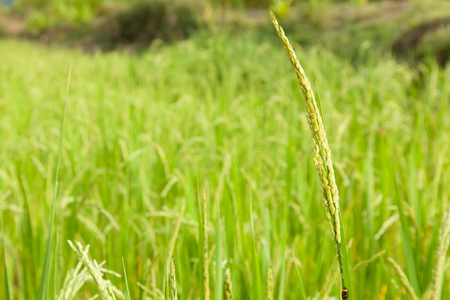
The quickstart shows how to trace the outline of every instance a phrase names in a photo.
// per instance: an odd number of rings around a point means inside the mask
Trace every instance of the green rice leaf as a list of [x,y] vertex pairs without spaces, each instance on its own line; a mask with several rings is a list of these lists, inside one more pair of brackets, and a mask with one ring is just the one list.
[[287,234],[287,224],[286,220],[287,212],[287,204],[284,205],[283,214],[283,219],[281,229],[282,242],[281,249],[282,253],[281,266],[279,277],[279,281],[278,300],[283,300],[284,298],[285,287],[286,265],[286,256]]
[[214,299],[217,300],[222,300],[222,283],[223,279],[222,272],[222,244],[221,225],[220,204],[217,200],[217,208],[216,241],[216,253],[215,262],[216,266],[215,277],[215,295]]
[[259,258],[256,247],[256,240],[254,227],[253,210],[253,198],[251,194],[250,197],[250,215],[252,235],[252,249],[253,253],[252,264],[252,294],[254,299],[262,299],[262,293],[261,295],[262,290],[260,269],[259,264]]
[[124,278],[125,292],[125,300],[131,300],[129,289],[128,283],[126,270],[124,262],[124,258],[122,257],[123,270],[124,274]]
[[302,278],[301,276],[297,265],[295,265],[296,270],[300,283],[300,288],[301,286],[300,292],[301,290],[302,299],[308,300],[307,295]]
[[4,266],[5,286],[5,299],[9,300],[13,300],[12,291],[8,277],[8,271],[7,269],[6,254],[5,239],[3,223],[3,219],[1,219],[2,240],[3,246],[3,250]]
[[402,202],[400,196],[398,184],[397,172],[395,170],[394,160],[392,160],[393,171],[395,183],[395,196],[397,203],[398,212],[400,217],[401,232],[401,237],[406,264],[406,268],[408,273],[408,279],[412,286],[416,295],[421,295],[418,280],[413,252],[411,245],[411,239],[409,235],[409,224],[406,216],[404,212]]
[[351,279],[348,255],[348,251],[347,251],[345,235],[344,224],[342,217],[341,211],[339,209],[339,215],[341,227],[341,251],[342,255],[341,259],[343,270],[344,278],[342,279],[342,283],[343,287],[345,286],[349,291],[349,298],[347,299],[352,299],[352,283]]
[[39,291],[37,299],[40,300],[48,300],[49,295],[50,281],[51,265],[53,253],[54,245],[53,230],[54,232],[54,223],[56,200],[58,188],[58,180],[59,166],[60,162],[63,143],[63,139],[64,125],[70,82],[71,72],[71,68],[70,66],[68,77],[66,90],[66,94],[64,103],[63,116],[61,121],[60,134],[59,146],[56,166],[55,170],[54,187],[52,208],[50,225],[49,226],[49,235],[45,254],[44,263],[42,269]]

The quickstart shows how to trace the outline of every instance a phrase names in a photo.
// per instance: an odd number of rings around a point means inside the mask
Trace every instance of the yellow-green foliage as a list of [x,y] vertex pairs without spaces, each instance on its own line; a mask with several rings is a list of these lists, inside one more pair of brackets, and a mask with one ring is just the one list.
[[[163,299],[163,284],[170,257],[165,258],[177,230],[172,257],[176,258],[177,291],[179,299],[202,299],[205,270],[227,266],[232,272],[234,299],[253,299],[257,289],[264,300],[268,266],[273,267],[273,299],[312,297],[320,293],[336,260],[334,236],[326,223],[314,162],[311,158],[311,136],[301,91],[275,33],[268,28],[264,36],[249,32],[226,33],[221,30],[169,45],[155,44],[137,56],[119,52],[88,54],[70,49],[45,47],[23,41],[1,40],[0,47],[0,208],[3,221],[7,268],[14,299],[36,299],[50,220],[54,174],[68,66],[73,66],[55,209],[55,250],[51,260],[49,292],[60,294],[66,277],[77,264],[77,256],[63,240],[76,239],[91,247],[89,254],[114,271],[123,270],[122,257],[125,263],[131,299]],[[386,259],[374,259],[379,252],[395,259],[411,283],[408,264],[415,264],[421,300],[433,278],[437,261],[439,225],[450,190],[449,176],[450,85],[450,70],[430,61],[416,68],[388,56],[381,56],[370,47],[361,49],[361,56],[340,56],[319,44],[310,47],[292,44],[312,84],[318,82],[328,142],[331,149],[342,217],[349,252],[353,283],[350,295],[355,299],[372,299],[376,295],[391,300],[400,295],[391,277],[403,287]],[[405,259],[397,200],[404,204],[405,233],[410,235],[411,261]],[[87,299],[99,293],[95,284],[84,284],[74,298]],[[199,190],[205,181],[212,199],[204,210]],[[331,273],[330,296],[338,296],[342,290],[338,280],[334,281]],[[125,281],[108,275],[108,279],[123,292]],[[450,282],[443,279],[441,299],[450,292]],[[3,258],[0,262],[0,283],[5,281]],[[215,275],[205,277],[216,293]],[[218,239],[221,243],[222,257],[216,258]],[[201,231],[210,234],[203,244]],[[202,211],[209,212],[202,223]],[[0,287],[0,299],[6,294]],[[185,208],[177,229],[184,202]],[[221,279],[219,296],[223,296]]]

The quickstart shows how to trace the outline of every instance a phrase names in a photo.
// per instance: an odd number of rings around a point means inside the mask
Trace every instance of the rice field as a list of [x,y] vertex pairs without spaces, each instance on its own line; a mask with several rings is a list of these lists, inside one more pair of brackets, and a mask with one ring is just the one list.
[[[21,299],[51,299],[87,299],[107,291],[133,299],[230,299],[292,299],[340,299],[342,289],[334,241],[323,206],[320,184],[311,154],[313,149],[302,92],[274,29],[264,34],[200,33],[186,41],[170,44],[155,43],[146,51],[135,56],[119,52],[92,54],[4,38],[0,43],[0,215],[3,224],[0,281],[6,283],[0,298]],[[351,275],[350,299],[414,299],[449,299],[450,291],[448,248],[449,240],[450,152],[450,68],[440,68],[432,59],[414,66],[364,47],[357,57],[338,56],[319,44],[305,49],[294,43],[294,48],[317,96],[333,160]],[[59,166],[57,162],[69,68],[71,72]],[[437,298],[431,295],[428,288],[441,279],[442,287]],[[76,266],[86,256],[93,270]],[[53,227],[50,231],[53,198],[55,203]],[[61,289],[78,285],[76,293]],[[52,232],[52,242],[46,255],[48,239]],[[55,168],[59,171],[55,190]],[[88,274],[100,276],[100,282]]]

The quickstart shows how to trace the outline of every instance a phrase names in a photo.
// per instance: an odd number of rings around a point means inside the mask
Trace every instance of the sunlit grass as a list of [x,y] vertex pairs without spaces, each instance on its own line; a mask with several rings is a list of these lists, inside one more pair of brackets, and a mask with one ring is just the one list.
[[[72,65],[70,101],[66,118],[54,228],[59,240],[55,253],[54,291],[61,291],[67,272],[77,266],[77,256],[64,241],[75,239],[90,247],[90,255],[98,261],[106,260],[105,268],[119,272],[125,269],[131,299],[164,294],[166,254],[172,244],[178,299],[197,298],[203,289],[202,249],[207,249],[211,294],[220,297],[215,289],[222,286],[226,268],[230,269],[233,297],[242,300],[267,293],[267,271],[272,268],[274,300],[299,295],[313,296],[329,287],[332,297],[340,294],[339,280],[331,272],[337,267],[334,244],[320,199],[321,195],[311,156],[311,141],[300,92],[275,34],[272,30],[264,38],[249,35],[200,37],[170,46],[154,47],[137,57],[118,53],[87,55],[75,51],[50,49],[23,42],[3,40],[0,45],[0,209],[4,223],[7,268],[14,298],[34,299],[38,292],[49,227],[54,176],[68,67]],[[408,266],[414,263],[419,290],[423,293],[432,281],[440,221],[449,197],[449,131],[450,68],[440,69],[433,64],[410,67],[389,57],[374,56],[368,48],[365,58],[356,61],[334,55],[321,47],[306,49],[293,45],[315,89],[319,85],[323,116],[340,190],[340,205],[345,226],[351,268],[360,262],[370,262],[352,272],[353,289],[349,292],[357,299],[371,299],[385,292],[385,299],[392,299],[400,293],[390,279],[397,278],[387,258],[392,257],[409,277]],[[198,189],[204,185],[207,191],[208,211],[204,228],[208,234],[208,247],[202,247]],[[400,232],[407,228],[412,260],[406,261]],[[79,292],[79,299],[87,299],[97,293],[96,286],[87,284]],[[125,291],[124,278],[107,277],[114,285]],[[443,281],[442,295],[450,293],[449,281]],[[403,207],[402,216],[405,222],[400,226],[398,207]],[[176,242],[171,242],[176,231]]]

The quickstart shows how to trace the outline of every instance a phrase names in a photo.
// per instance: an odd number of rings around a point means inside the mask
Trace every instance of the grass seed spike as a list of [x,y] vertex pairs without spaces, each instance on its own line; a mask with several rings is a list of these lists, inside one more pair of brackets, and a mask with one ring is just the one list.
[[[340,210],[338,189],[336,183],[332,160],[331,159],[331,151],[329,147],[322,119],[311,85],[304,72],[289,41],[280,25],[279,25],[273,12],[271,12],[272,21],[282,42],[300,85],[306,104],[306,110],[307,120],[310,128],[313,145],[313,155],[315,167],[320,179],[323,193],[322,194],[323,203],[326,211],[326,215],[331,228],[333,238],[334,238],[340,269],[342,285],[343,287],[347,286],[344,277],[344,268],[346,268],[345,273],[349,275],[348,264],[348,259],[344,267],[342,260],[341,239]],[[347,297],[342,299],[348,299],[348,292]],[[346,249],[344,240],[344,249]],[[350,277],[348,281],[350,286]]]

